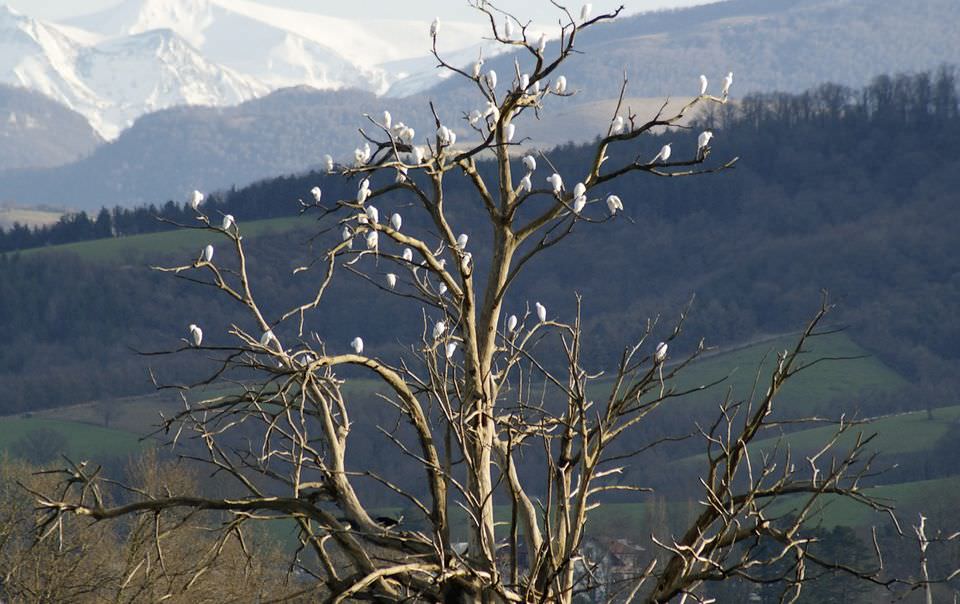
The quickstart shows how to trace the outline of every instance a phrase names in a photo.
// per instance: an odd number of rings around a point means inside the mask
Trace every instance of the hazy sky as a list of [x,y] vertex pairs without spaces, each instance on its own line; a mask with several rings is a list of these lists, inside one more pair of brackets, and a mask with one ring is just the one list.
[[[368,18],[373,15],[389,18],[409,17],[427,19],[437,15],[447,19],[476,19],[477,12],[468,7],[465,0],[356,0],[349,2],[338,0],[255,0],[261,4],[294,9],[310,10],[333,16]],[[8,4],[20,12],[36,17],[47,19],[57,19],[96,11],[109,6],[119,4],[124,0],[5,0]],[[647,10],[703,4],[710,0],[593,0],[594,11],[609,10],[623,4],[628,12],[638,12]],[[555,8],[546,0],[501,0],[495,4],[500,7],[535,20],[555,19]],[[581,0],[576,0],[569,5],[578,11],[581,4]]]

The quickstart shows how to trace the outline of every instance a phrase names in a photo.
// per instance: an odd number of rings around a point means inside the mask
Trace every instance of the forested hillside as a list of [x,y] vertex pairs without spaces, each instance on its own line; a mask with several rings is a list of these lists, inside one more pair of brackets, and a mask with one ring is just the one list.
[[[919,396],[871,402],[889,409],[922,406],[925,399],[956,402],[959,346],[960,262],[953,253],[958,215],[956,191],[960,185],[960,125],[955,83],[949,70],[912,77],[879,78],[863,92],[827,85],[802,95],[757,95],[712,117],[716,131],[710,164],[740,156],[736,169],[717,175],[676,180],[638,174],[620,182],[617,191],[626,204],[625,216],[600,224],[580,225],[570,246],[540,258],[508,304],[512,313],[541,300],[554,313],[573,309],[572,288],[583,293],[591,360],[601,369],[618,357],[621,344],[640,331],[648,317],[663,313],[665,323],[696,293],[684,346],[693,346],[700,335],[715,345],[732,346],[769,334],[793,331],[816,309],[822,288],[841,306],[836,318],[854,340],[925,388]],[[0,323],[8,343],[0,352],[0,413],[10,413],[150,390],[148,365],[169,380],[190,377],[202,359],[168,361],[135,356],[132,351],[178,347],[189,323],[203,323],[212,335],[228,327],[236,310],[197,286],[148,270],[150,264],[194,259],[200,248],[170,240],[168,253],[130,241],[130,246],[108,260],[55,250],[6,254],[0,261]],[[336,350],[361,332],[371,350],[394,348],[401,335],[421,330],[419,309],[410,303],[386,307],[369,299],[371,285],[358,279],[340,278],[324,313],[308,325]],[[308,213],[293,234],[260,235],[250,241],[254,272],[261,279],[259,295],[274,307],[293,296],[306,297],[317,282],[309,271],[291,277],[292,269],[309,258],[313,222]],[[322,186],[325,200],[352,195],[356,185],[331,176],[311,174],[266,182],[221,196],[214,206],[235,215],[242,231],[252,219],[297,214],[312,185]],[[0,246],[64,242],[112,232],[137,233],[160,226],[144,212],[119,211],[73,221],[33,235],[21,230],[0,236]],[[678,156],[693,155],[695,132],[678,131],[645,140],[640,148],[613,148],[611,153],[647,158],[670,139]],[[548,154],[558,171],[572,182],[589,148],[569,146]],[[157,210],[171,219],[190,222],[183,210],[171,204]],[[601,220],[606,215],[602,202],[588,206],[587,214]],[[485,233],[470,233],[471,246],[484,246]],[[382,201],[380,206],[401,208],[406,201]],[[631,300],[626,307],[611,305],[609,300]],[[293,261],[286,257],[290,248],[301,250]],[[462,213],[477,211],[464,199]]]

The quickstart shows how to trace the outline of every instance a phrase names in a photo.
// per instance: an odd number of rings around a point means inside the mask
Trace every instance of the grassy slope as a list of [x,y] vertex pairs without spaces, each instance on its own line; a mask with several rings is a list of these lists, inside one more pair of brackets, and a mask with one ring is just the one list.
[[34,430],[44,429],[59,432],[66,440],[66,454],[76,458],[115,457],[127,455],[142,449],[144,445],[134,433],[65,420],[36,417],[25,418],[19,417],[0,418],[0,450],[9,450],[20,438]]

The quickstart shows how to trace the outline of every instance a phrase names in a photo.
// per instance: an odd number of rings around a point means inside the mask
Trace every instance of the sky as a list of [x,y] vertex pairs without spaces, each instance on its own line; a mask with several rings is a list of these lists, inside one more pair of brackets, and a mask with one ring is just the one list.
[[[360,15],[364,18],[369,18],[373,15],[387,19],[410,18],[429,20],[436,16],[451,20],[476,20],[477,12],[468,6],[466,0],[413,0],[409,1],[387,0],[355,0],[349,3],[338,0],[254,0],[259,3],[272,6],[316,12],[332,16],[350,18]],[[97,11],[120,3],[125,0],[5,0],[7,4],[22,13],[42,19],[55,20]],[[594,12],[611,10],[623,3],[629,13],[651,10],[704,4],[708,0],[593,0]],[[555,19],[556,10],[548,0],[501,0],[495,3],[499,7],[534,20]],[[579,12],[580,0],[575,0],[570,6]]]

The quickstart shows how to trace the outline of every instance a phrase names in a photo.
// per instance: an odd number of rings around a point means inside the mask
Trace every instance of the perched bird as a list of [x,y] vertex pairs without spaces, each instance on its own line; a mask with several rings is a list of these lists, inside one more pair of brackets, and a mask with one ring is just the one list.
[[707,90],[708,84],[708,80],[705,75],[701,74],[699,77],[700,83],[700,94],[701,96],[705,95]]
[[477,109],[473,109],[469,115],[468,120],[471,126],[476,126],[482,118],[483,114]]
[[650,163],[665,162],[668,160],[672,153],[671,148],[672,143],[668,143],[662,147],[658,154],[657,154]]
[[734,72],[730,71],[723,81],[722,91],[722,95],[725,99],[728,95],[733,82],[733,73]]
[[514,31],[513,30],[513,23],[511,22],[509,17],[505,17],[504,24],[504,39],[512,39]]
[[411,249],[406,247],[403,251],[402,256],[403,260],[407,262],[412,262],[413,257],[413,253]]
[[407,181],[407,177],[408,169],[406,166],[401,165],[397,167],[396,172],[395,182],[399,183],[403,183]]
[[352,239],[352,233],[349,227],[348,226],[344,226],[342,230],[342,240],[344,241],[348,241]]
[[697,155],[698,158],[702,158],[704,152],[708,146],[713,136],[712,131],[706,130],[700,134],[698,138]]
[[507,328],[508,332],[513,332],[516,328],[518,323],[518,319],[516,315],[512,314],[508,319],[507,324]]
[[208,243],[205,247],[202,252],[202,257],[204,262],[211,263],[214,252],[214,249],[212,245]]
[[586,188],[584,184],[579,181],[575,186],[573,192],[574,197],[579,197],[584,196],[586,192]]
[[486,82],[488,86],[491,90],[495,89],[497,84],[497,76],[496,71],[491,69],[487,72],[486,77]]
[[272,341],[276,339],[275,334],[269,329],[263,333],[260,339],[260,345],[264,347],[268,347]]
[[366,234],[366,244],[368,249],[373,249],[377,248],[378,242],[378,232],[374,230],[371,231]]
[[580,16],[580,21],[586,21],[589,17],[592,11],[592,3],[587,3],[582,6]]
[[415,130],[411,127],[404,127],[400,132],[399,137],[401,140],[409,144],[414,140],[415,136]]
[[418,165],[422,164],[424,159],[425,153],[423,148],[419,146],[413,146],[412,151],[414,162],[414,164]]
[[655,352],[654,359],[657,364],[663,363],[666,357],[667,353],[668,345],[664,342],[660,342],[657,346]]
[[390,222],[393,229],[399,231],[402,225],[402,217],[398,213],[394,213],[391,217]]
[[234,217],[230,214],[223,215],[221,226],[222,230],[229,230],[235,223]]
[[310,191],[311,195],[312,195],[316,202],[320,202],[322,196],[322,192],[320,188],[318,186],[314,186]]
[[389,111],[385,110],[383,113],[383,124],[385,128],[389,130],[392,124],[392,117]]
[[447,126],[441,125],[437,131],[437,137],[440,144],[446,146],[453,144],[453,138],[454,136],[452,132]]
[[462,271],[467,272],[469,268],[472,261],[472,253],[467,252],[463,254],[460,265]]
[[624,118],[618,114],[614,119],[611,128],[611,133],[615,135],[621,134],[624,130],[625,124]]
[[387,283],[389,288],[394,289],[397,283],[397,275],[389,272],[386,276]]
[[537,52],[542,55],[544,52],[546,47],[547,39],[546,33],[542,33],[539,38],[537,48]]
[[520,76],[519,83],[519,89],[525,91],[529,87],[530,83],[530,75],[525,73]]
[[464,250],[470,237],[465,233],[461,233],[456,240],[456,245],[459,250]]
[[439,17],[435,17],[430,26],[430,37],[436,37],[439,31],[440,25],[440,21]]
[[356,200],[358,204],[363,204],[369,197],[371,193],[369,186],[369,181],[365,178],[361,183],[361,185],[357,193]]
[[362,354],[364,347],[364,343],[362,339],[357,335],[350,343],[351,348],[354,350],[355,354]]
[[332,172],[334,169],[334,162],[332,156],[326,153],[323,157],[324,168],[326,172]]
[[567,81],[565,76],[561,75],[557,79],[555,83],[554,89],[556,93],[561,95],[566,92],[567,85]]
[[616,195],[610,194],[606,200],[606,204],[611,215],[615,215],[618,210],[621,211],[623,210],[623,205],[621,199]]
[[515,124],[511,123],[505,127],[504,132],[504,140],[508,143],[512,142],[513,138],[514,138],[516,129]]
[[526,155],[522,158],[522,162],[527,171],[532,173],[536,170],[537,164],[536,159],[531,155]]
[[457,342],[450,342],[446,344],[445,353],[446,359],[451,359],[456,350],[457,346]]
[[432,335],[435,340],[440,338],[443,334],[446,328],[445,322],[441,320],[436,323],[432,331]]
[[438,293],[440,296],[444,295],[447,291],[448,289],[446,284],[442,283],[438,286]]
[[189,202],[191,208],[196,212],[204,199],[204,194],[196,190],[194,190],[191,195]]
[[536,313],[538,318],[541,323],[546,321],[546,308],[539,302],[535,302]]
[[573,212],[579,215],[585,206],[587,199],[585,195],[580,195],[575,198],[573,204]]
[[562,179],[560,175],[555,173],[545,179],[551,184],[551,185],[555,194],[558,194],[562,191],[563,185]]
[[472,65],[472,75],[474,79],[478,79],[480,75],[483,63],[482,57],[480,58]]
[[525,191],[529,193],[532,189],[532,184],[530,174],[526,174],[520,181],[517,190],[518,193]]
[[189,327],[189,331],[194,346],[198,347],[202,344],[203,334],[201,328],[194,324],[190,324]]
[[379,216],[379,211],[375,206],[371,205],[366,208],[365,212],[367,216],[372,224],[378,224]]

